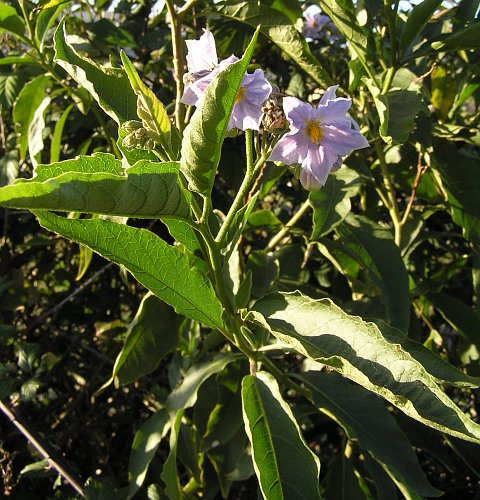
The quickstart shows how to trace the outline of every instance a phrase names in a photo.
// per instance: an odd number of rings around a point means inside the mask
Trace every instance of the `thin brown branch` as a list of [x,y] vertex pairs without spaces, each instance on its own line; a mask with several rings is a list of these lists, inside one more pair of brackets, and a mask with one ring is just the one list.
[[403,225],[405,224],[413,206],[414,201],[416,194],[416,192],[422,176],[426,171],[428,167],[426,166],[422,166],[422,156],[420,152],[418,155],[417,172],[412,186],[412,190],[410,198],[404,214],[400,224]]

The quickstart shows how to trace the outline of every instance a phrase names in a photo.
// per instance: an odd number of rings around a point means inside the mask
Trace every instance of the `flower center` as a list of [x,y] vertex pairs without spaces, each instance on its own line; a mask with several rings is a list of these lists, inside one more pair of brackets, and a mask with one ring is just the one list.
[[238,91],[235,98],[235,104],[243,100],[245,92],[246,92],[246,88],[245,87],[241,87]]
[[307,121],[306,128],[306,132],[312,142],[316,144],[320,142],[322,142],[321,141],[323,137],[323,132],[318,122],[318,121],[313,120],[311,121]]

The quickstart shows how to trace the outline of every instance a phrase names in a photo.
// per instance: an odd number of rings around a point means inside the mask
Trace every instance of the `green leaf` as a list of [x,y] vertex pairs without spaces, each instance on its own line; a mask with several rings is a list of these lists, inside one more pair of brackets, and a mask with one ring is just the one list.
[[64,128],[69,115],[71,111],[75,106],[72,102],[62,113],[60,119],[56,122],[51,142],[50,151],[50,163],[57,163],[60,159],[60,155],[62,144],[62,137]]
[[360,446],[369,452],[381,465],[393,479],[406,498],[411,498],[417,495],[427,497],[435,497],[442,494],[429,484],[413,450],[412,445],[393,417],[388,411],[383,401],[361,387],[353,384],[338,374],[315,371],[309,371],[298,376],[299,379],[306,383],[311,392],[313,401],[317,408],[335,420],[345,431],[349,439],[357,440]]
[[77,275],[75,278],[76,281],[79,281],[84,276],[88,269],[90,265],[93,255],[93,251],[89,248],[79,244],[79,261]]
[[445,121],[452,106],[455,98],[456,90],[456,85],[453,76],[442,66],[436,65],[433,70],[431,77],[431,89],[432,93],[431,98],[431,102],[435,109],[441,121]]
[[176,462],[176,458],[179,432],[184,412],[185,410],[181,409],[177,411],[175,416],[171,417],[171,430],[169,443],[170,447],[170,452],[164,464],[161,476],[161,478],[165,484],[165,494],[169,500],[182,500],[182,494]]
[[424,367],[427,372],[438,381],[460,387],[466,387],[475,388],[480,386],[480,378],[474,377],[468,375],[448,362],[420,343],[410,340],[406,334],[397,329],[393,328],[382,321],[374,321],[385,338],[391,343],[400,347],[407,352]]
[[[8,207],[62,211],[74,211],[86,213],[115,215],[144,218],[160,218],[166,216],[189,218],[189,207],[178,179],[178,163],[174,162],[165,163],[141,161],[123,171],[121,161],[104,154],[97,154],[89,157],[82,157],[36,168],[37,176],[14,184],[0,190],[0,204]],[[105,160],[116,172],[104,171]],[[60,172],[49,176],[50,172]]]
[[126,385],[153,371],[157,368],[164,357],[176,347],[178,340],[178,331],[182,318],[174,313],[173,309],[160,300],[155,295],[148,293],[143,299],[135,317],[128,327],[128,335],[124,345],[115,362],[111,379],[117,378],[119,385]]
[[432,165],[441,175],[441,181],[448,195],[448,203],[454,222],[460,226],[465,238],[476,244],[480,244],[480,166],[477,159],[461,154],[453,144],[446,141],[439,141],[434,144],[435,152],[431,159]]
[[445,293],[437,293],[433,294],[428,294],[428,299],[433,303],[434,307],[440,311],[442,315],[449,324],[463,335],[470,342],[480,348],[480,317],[475,310],[468,306],[462,301]]
[[18,176],[19,169],[18,152],[16,151],[12,151],[4,154],[2,158],[0,158],[0,188],[9,185],[13,183]]
[[81,57],[68,42],[64,29],[64,23],[61,23],[57,29],[54,36],[55,60],[67,73],[90,93],[98,103],[102,109],[120,125],[125,121],[137,119],[137,98],[131,87],[128,77],[123,69],[100,67],[92,61]]
[[198,390],[203,382],[213,375],[222,371],[228,364],[241,358],[240,354],[226,353],[217,355],[211,359],[198,364],[191,367],[186,374],[180,385],[173,390],[168,397],[166,405],[171,414],[183,409],[191,408],[196,402]]
[[328,471],[327,481],[325,489],[325,498],[329,500],[363,500],[368,497],[362,492],[359,483],[360,478],[355,475],[355,470],[352,463],[352,457],[347,457],[341,449],[328,464]]
[[219,163],[221,152],[232,110],[235,103],[235,99],[254,50],[258,32],[256,32],[241,59],[222,70],[208,86],[189,124],[184,132],[181,151],[181,170],[189,182],[190,188],[206,197],[210,195],[216,171]]
[[425,109],[423,98],[420,88],[417,83],[413,83],[407,88],[392,88],[384,94],[374,84],[372,80],[365,78],[363,80],[367,85],[374,99],[376,107],[380,120],[380,135],[386,143],[392,145],[405,143],[413,129],[414,120],[418,113]]
[[330,366],[346,377],[384,398],[412,418],[435,429],[480,444],[480,425],[473,422],[441,391],[425,368],[398,344],[392,343],[383,336],[375,324],[365,322],[358,317],[347,315],[329,299],[314,300],[299,293],[295,292],[290,294],[272,294],[258,301],[253,310],[260,312],[265,319],[256,318],[256,322],[270,327],[272,334],[298,352],[309,358]]
[[[6,72],[4,73],[0,73],[0,110],[10,108],[19,94],[21,90],[24,83],[23,75],[17,72]],[[0,64],[1,64],[4,59],[0,59]]]
[[148,230],[134,228],[105,220],[85,219],[67,219],[48,212],[39,211],[34,212],[42,226],[71,240],[85,245],[106,258],[123,266],[143,285],[158,297],[174,307],[177,312],[213,328],[224,329],[222,316],[223,308],[211,284],[197,269],[190,266],[189,259],[178,249],[169,245]]
[[70,0],[51,0],[53,1],[39,7],[38,7],[41,11],[38,16],[35,25],[35,37],[37,44],[41,51],[43,51],[43,47],[45,42],[48,38],[49,31],[52,27],[60,14]]
[[332,85],[332,79],[312,54],[306,41],[294,26],[294,22],[289,18],[288,14],[267,5],[263,2],[234,0],[229,0],[216,5],[220,15],[240,21],[254,27],[260,26],[260,31],[281,49],[313,79],[322,86]]
[[159,411],[148,418],[140,427],[136,432],[130,452],[128,468],[129,483],[128,498],[132,497],[142,485],[145,479],[149,465],[155,454],[160,443],[167,433],[170,427],[170,419],[168,413],[165,409],[160,409]]
[[137,97],[137,113],[142,122],[143,126],[146,130],[149,137],[158,144],[163,147],[171,160],[173,157],[171,138],[171,123],[167,113],[163,105],[151,90],[141,80],[135,68],[123,51],[121,51],[120,56],[131,85]]
[[369,51],[369,33],[367,27],[361,27],[358,23],[352,2],[348,1],[339,2],[334,0],[319,0],[318,3],[325,14],[329,16],[335,25],[349,43],[364,67],[368,67]]
[[22,17],[19,16],[15,8],[2,2],[0,5],[0,32],[4,30],[8,31],[19,36],[21,39],[25,39],[24,35],[25,33],[25,23]]
[[12,116],[15,123],[15,128],[17,135],[17,141],[20,153],[20,160],[24,160],[28,148],[29,132],[32,121],[34,120],[35,114],[45,97],[45,90],[50,81],[49,75],[40,75],[35,78],[26,84],[23,88],[15,102]]
[[282,398],[277,382],[272,375],[266,372],[259,372],[255,376],[249,375],[245,376],[242,382],[242,398],[245,429],[251,443],[255,471],[264,498],[269,500],[284,499],[296,500],[301,499],[311,500],[320,498],[319,485],[319,479],[320,463],[318,459],[308,447],[303,438],[299,427],[288,404]]
[[320,189],[311,191],[309,196],[310,202],[313,208],[313,230],[310,239],[315,240],[328,233],[342,221],[350,213],[351,207],[350,198],[358,193],[360,185],[360,177],[355,171],[346,167],[342,167],[339,171],[329,176],[325,185]]
[[431,46],[435,51],[440,52],[463,50],[474,50],[480,48],[480,22],[477,20],[463,29],[458,30],[450,34],[442,36],[441,40],[432,42]]
[[45,122],[44,115],[51,101],[51,96],[45,96],[36,110],[34,114],[28,130],[28,149],[31,162],[35,167],[41,160],[41,153],[44,147],[43,134],[45,127]]
[[415,39],[422,31],[434,13],[441,4],[441,0],[425,0],[414,7],[409,13],[407,21],[403,28],[400,40],[400,50],[402,54],[408,51]]
[[[408,284],[408,275],[399,250],[392,238],[391,231],[364,217],[350,215],[336,229],[339,235],[342,247],[348,257],[355,260],[359,265],[359,272],[367,272],[369,283],[377,286],[380,291],[380,300],[386,307],[389,320],[392,326],[396,327],[405,332],[408,330],[410,315],[410,298]],[[345,269],[350,279],[355,278],[346,267]]]

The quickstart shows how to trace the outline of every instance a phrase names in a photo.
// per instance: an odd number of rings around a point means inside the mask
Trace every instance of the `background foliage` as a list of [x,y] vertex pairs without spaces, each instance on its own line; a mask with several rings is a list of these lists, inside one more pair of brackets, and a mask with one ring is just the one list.
[[[182,498],[256,498],[364,498],[478,497],[480,476],[478,416],[480,297],[479,27],[476,1],[445,2],[425,0],[413,8],[408,2],[316,2],[333,23],[314,40],[301,34],[302,4],[294,0],[175,2],[182,39],[198,39],[206,25],[214,34],[219,55],[244,57],[208,92],[216,105],[237,86],[247,66],[263,68],[280,92],[316,103],[327,86],[339,83],[342,95],[353,98],[352,113],[372,147],[353,153],[319,191],[306,192],[290,168],[266,163],[251,203],[238,211],[221,248],[224,298],[211,276],[203,245],[186,223],[195,196],[185,189],[179,169],[219,213],[227,214],[245,176],[244,134],[223,134],[229,116],[228,103],[192,115],[183,140],[168,118],[181,116],[174,73],[179,75],[178,52],[165,2],[7,2],[0,5],[0,187],[2,237],[0,268],[0,397],[3,409],[0,443],[3,495],[15,498]],[[151,150],[125,148],[126,122],[140,119],[168,161],[152,163]],[[259,354],[259,373],[222,335],[238,328],[222,313],[226,303],[241,314],[245,348]],[[42,441],[54,467],[25,438],[26,430],[37,444]],[[221,222],[211,212],[208,223],[215,233]],[[11,410],[24,429],[23,434],[8,420]],[[69,212],[68,219],[46,210]]]

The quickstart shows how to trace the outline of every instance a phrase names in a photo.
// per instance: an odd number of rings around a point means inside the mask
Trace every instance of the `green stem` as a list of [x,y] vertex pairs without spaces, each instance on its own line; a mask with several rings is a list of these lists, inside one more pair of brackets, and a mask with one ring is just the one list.
[[171,21],[171,31],[173,54],[174,76],[176,84],[175,115],[175,122],[177,127],[181,134],[184,128],[185,122],[185,106],[180,101],[183,94],[183,81],[184,69],[183,46],[183,41],[181,35],[181,20],[183,16],[180,16],[176,13],[173,0],[166,0],[166,5]]
[[382,94],[386,94],[390,88],[393,80],[394,74],[395,76],[396,71],[394,67],[390,67],[387,71],[384,82],[382,90]]
[[248,175],[252,172],[253,168],[253,131],[249,129],[248,128],[245,132],[246,153],[246,157],[247,175]]
[[261,170],[263,165],[270,153],[266,152],[259,158],[249,173],[247,168],[247,172],[246,175],[230,209],[225,219],[215,240],[219,245],[223,245],[226,234],[236,214],[244,206],[244,200],[249,193],[257,177]]
[[384,184],[387,196],[389,202],[387,206],[393,223],[395,236],[394,237],[396,245],[400,247],[402,235],[402,228],[401,219],[396,198],[395,191],[388,166],[385,159],[385,155],[383,149],[378,140],[373,143],[379,160]]
[[288,235],[291,229],[301,218],[305,213],[311,206],[308,198],[298,210],[295,214],[285,225],[270,241],[265,249],[266,253],[267,252],[274,250],[277,245]]

